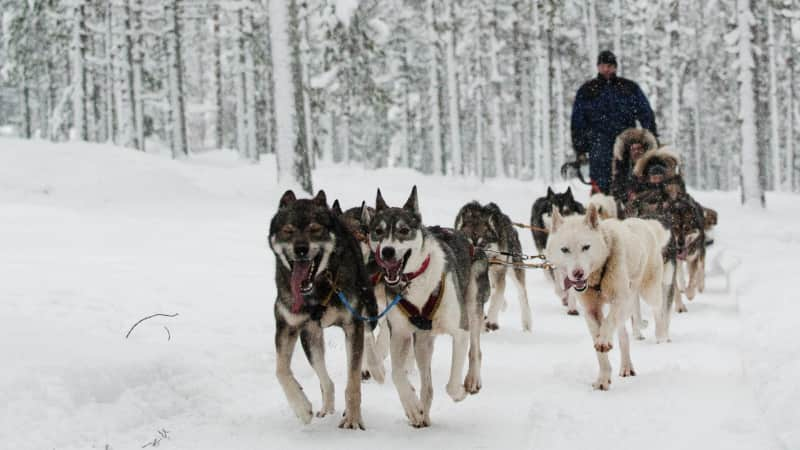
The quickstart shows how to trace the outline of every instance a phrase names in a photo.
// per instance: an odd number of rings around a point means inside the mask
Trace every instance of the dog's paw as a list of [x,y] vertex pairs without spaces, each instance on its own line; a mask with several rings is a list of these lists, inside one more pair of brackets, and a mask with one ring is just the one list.
[[467,395],[467,391],[463,385],[452,385],[448,384],[446,388],[448,395],[452,398],[454,402],[459,402],[465,399]]
[[611,381],[610,378],[601,378],[592,384],[592,385],[595,390],[608,391],[610,388]]
[[613,346],[610,340],[600,338],[596,338],[594,343],[595,351],[602,353],[609,352],[613,347]]
[[684,305],[683,304],[679,305],[676,305],[676,312],[679,313],[684,313],[688,312],[688,308]]
[[371,374],[369,370],[362,370],[361,373],[361,380],[363,381],[367,381],[371,379],[372,378]]
[[522,328],[523,332],[528,332],[529,334],[532,330],[532,326],[530,322],[531,321],[524,321],[522,324]]
[[578,316],[579,314],[578,310],[574,309],[571,309],[567,311],[567,314],[573,316]]
[[472,395],[477,394],[480,390],[482,386],[482,383],[479,375],[474,376],[469,374],[466,375],[464,382],[464,387],[467,392]]
[[425,426],[424,424],[426,415],[419,401],[413,401],[411,405],[404,405],[405,414],[408,419],[411,426],[418,428]]
[[484,330],[488,332],[493,331],[495,331],[499,329],[499,324],[492,322],[487,321],[484,325]]
[[633,337],[637,340],[645,340],[645,336],[639,332],[640,333],[634,333]]
[[425,428],[430,427],[431,423],[431,422],[430,418],[428,414],[423,414],[422,420],[417,422],[411,422],[412,427],[417,428]]
[[668,337],[658,337],[656,340],[657,344],[667,343],[671,342],[671,339]]
[[315,416],[318,418],[322,418],[326,416],[335,412],[334,408],[331,404],[331,406],[325,407],[317,412],[316,412]]
[[360,415],[354,414],[345,414],[344,418],[343,418],[339,424],[339,428],[345,429],[358,430],[366,430],[362,422]]
[[301,398],[289,403],[295,414],[300,421],[305,424],[309,424],[311,422],[314,415],[311,403],[305,398]]
[[620,377],[624,377],[635,376],[637,375],[633,367],[631,366],[622,366],[620,370]]

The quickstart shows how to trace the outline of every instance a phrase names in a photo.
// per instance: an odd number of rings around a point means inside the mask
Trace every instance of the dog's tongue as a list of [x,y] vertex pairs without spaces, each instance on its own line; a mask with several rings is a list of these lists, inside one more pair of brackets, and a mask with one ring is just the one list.
[[299,313],[300,309],[303,305],[304,301],[301,291],[301,287],[303,283],[308,277],[311,266],[311,261],[294,261],[291,279],[291,287],[294,299],[294,302],[292,306],[292,313]]
[[687,258],[688,254],[688,250],[685,249],[683,250],[677,254],[677,258],[681,260],[685,260]]

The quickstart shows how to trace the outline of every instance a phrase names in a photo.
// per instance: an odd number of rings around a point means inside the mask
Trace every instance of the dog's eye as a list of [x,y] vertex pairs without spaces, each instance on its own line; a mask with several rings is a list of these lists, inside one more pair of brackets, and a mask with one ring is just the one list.
[[562,247],[561,250],[561,252],[565,254],[569,254],[570,253],[569,248],[565,247]]
[[288,225],[285,225],[281,228],[280,233],[286,236],[288,236],[292,235],[295,231],[295,227],[290,224],[286,224]]
[[381,227],[377,227],[379,228],[375,228],[373,232],[377,235],[383,235],[384,231],[385,230]]
[[585,252],[589,250],[590,249],[590,245],[587,244],[582,247],[582,251]]
[[319,224],[315,222],[312,222],[307,228],[308,232],[314,234],[316,234],[322,231],[323,227]]
[[397,230],[398,234],[403,235],[407,235],[410,233],[410,229],[407,227],[402,227]]

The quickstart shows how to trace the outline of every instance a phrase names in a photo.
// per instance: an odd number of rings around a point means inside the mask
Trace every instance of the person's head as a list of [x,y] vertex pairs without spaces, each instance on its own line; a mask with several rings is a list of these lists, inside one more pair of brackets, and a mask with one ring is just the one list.
[[598,55],[597,64],[597,68],[598,72],[603,78],[608,79],[615,76],[617,68],[617,61],[615,56],[612,52],[608,50],[604,50]]

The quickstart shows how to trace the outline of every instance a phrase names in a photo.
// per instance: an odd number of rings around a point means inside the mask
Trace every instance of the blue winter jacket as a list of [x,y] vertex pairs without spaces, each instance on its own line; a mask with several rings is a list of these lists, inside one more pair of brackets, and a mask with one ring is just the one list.
[[646,97],[637,84],[630,80],[615,76],[607,80],[598,75],[598,77],[584,83],[576,94],[571,117],[571,130],[573,147],[578,155],[589,153],[590,177],[595,182],[603,193],[609,193],[612,172],[613,146],[616,136],[626,129],[635,126],[637,121],[657,137],[657,131],[653,112]]

